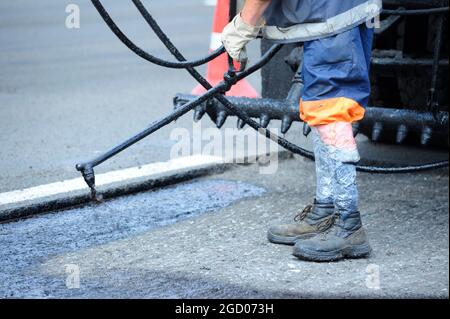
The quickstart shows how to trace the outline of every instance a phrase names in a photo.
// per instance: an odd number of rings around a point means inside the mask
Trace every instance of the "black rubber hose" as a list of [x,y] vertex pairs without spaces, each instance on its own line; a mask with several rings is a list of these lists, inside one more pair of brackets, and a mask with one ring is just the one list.
[[389,10],[385,9],[381,12],[384,14],[395,15],[401,16],[405,16],[422,15],[441,14],[449,11],[449,7],[438,7],[440,8],[420,9],[411,10],[403,9]]
[[449,161],[439,161],[439,162],[423,164],[419,165],[415,165],[396,167],[383,167],[369,166],[365,166],[357,165],[357,169],[362,172],[373,173],[389,174],[394,173],[411,173],[415,172],[435,169],[444,168],[449,166]]
[[174,62],[164,60],[156,57],[148,53],[133,43],[121,30],[116,24],[105,9],[99,0],[91,0],[93,4],[99,13],[102,18],[111,30],[123,44],[124,44],[133,52],[140,57],[154,64],[164,67],[175,69],[185,69],[189,67],[196,67],[207,63],[216,58],[225,52],[225,48],[222,46],[207,56],[197,60],[192,61]]

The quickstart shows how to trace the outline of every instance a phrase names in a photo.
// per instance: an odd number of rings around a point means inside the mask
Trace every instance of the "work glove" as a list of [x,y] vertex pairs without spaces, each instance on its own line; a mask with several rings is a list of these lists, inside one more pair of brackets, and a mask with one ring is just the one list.
[[239,13],[224,29],[222,33],[221,39],[224,46],[229,55],[235,60],[244,63],[246,63],[248,59],[246,51],[246,47],[247,43],[256,38],[261,30],[262,26],[252,26],[244,22]]

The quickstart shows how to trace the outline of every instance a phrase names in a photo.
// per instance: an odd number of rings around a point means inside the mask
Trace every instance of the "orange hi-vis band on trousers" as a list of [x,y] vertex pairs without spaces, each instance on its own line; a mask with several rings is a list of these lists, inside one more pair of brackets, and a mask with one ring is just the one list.
[[316,101],[300,101],[300,118],[311,126],[323,125],[335,122],[347,122],[351,123],[363,119],[365,112],[364,108],[360,106],[357,102],[351,99],[343,97],[337,97],[339,98],[334,98]]

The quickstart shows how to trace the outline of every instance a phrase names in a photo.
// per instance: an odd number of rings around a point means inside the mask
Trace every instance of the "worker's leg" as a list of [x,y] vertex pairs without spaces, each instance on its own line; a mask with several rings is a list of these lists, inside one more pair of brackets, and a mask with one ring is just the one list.
[[332,184],[335,208],[343,215],[358,211],[358,193],[356,185],[356,164],[360,159],[356,142],[353,135],[351,124],[346,122],[336,122],[328,124],[313,127],[313,134],[315,137],[315,148],[325,149],[322,155],[327,159],[320,159],[318,160],[330,163],[326,169],[329,173]]
[[337,210],[344,217],[345,217],[352,213],[359,211],[358,205],[358,201],[359,197],[356,178],[356,164],[352,163],[344,163],[337,160],[336,165],[334,182],[335,196],[335,206]]
[[303,70],[305,85],[301,106],[301,117],[312,127],[316,152],[316,156],[324,157],[318,159],[317,167],[321,167],[322,163],[327,163],[327,167],[323,169],[318,169],[318,182],[327,178],[332,180],[334,203],[337,211],[335,223],[325,234],[310,239],[297,241],[293,254],[302,259],[321,261],[334,260],[346,257],[360,257],[367,256],[370,252],[370,247],[367,241],[362,224],[358,207],[358,192],[356,184],[356,164],[359,160],[359,155],[356,143],[352,133],[351,123],[362,119],[364,115],[364,110],[362,106],[367,104],[370,90],[367,49],[370,45],[363,41],[369,41],[372,30],[368,30],[365,26],[361,26],[339,35],[325,39],[305,43],[304,52],[304,66]]
[[[340,130],[343,135],[342,140],[347,140],[346,146],[348,150],[354,149],[355,153],[346,160],[338,160],[336,164],[335,179],[335,201],[336,207],[341,214],[347,215],[359,211],[358,205],[359,198],[356,175],[356,163],[360,160],[356,142],[353,138],[350,125],[346,124],[347,125],[344,129]],[[370,92],[370,82],[368,78],[370,68],[373,37],[373,31],[364,24],[357,29],[361,40],[356,40],[355,44],[357,48],[357,52],[359,52],[362,69],[361,82],[365,84],[363,86]],[[360,101],[361,105],[367,105],[369,94],[362,96]]]
[[334,204],[334,181],[332,172],[335,170],[335,163],[332,159],[328,154],[328,150],[323,144],[320,140],[320,137],[317,133],[316,129],[312,128],[313,132],[312,134],[313,140],[313,145],[315,158],[316,180],[316,201],[320,203]]
[[312,127],[312,131],[316,155],[321,157],[316,165],[321,168],[317,170],[318,185],[320,180],[331,180],[334,199],[334,206],[337,212],[331,227],[325,232],[310,239],[298,240],[294,248],[294,255],[302,259],[317,261],[329,261],[336,260],[346,257],[364,257],[370,255],[371,249],[366,238],[358,207],[358,191],[356,183],[356,163],[360,160],[355,140],[352,133],[352,127],[350,123],[342,122],[336,122]]

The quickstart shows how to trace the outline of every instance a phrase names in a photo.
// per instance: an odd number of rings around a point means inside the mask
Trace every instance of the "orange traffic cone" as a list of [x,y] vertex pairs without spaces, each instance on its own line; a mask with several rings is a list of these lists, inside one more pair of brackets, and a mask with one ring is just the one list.
[[[228,23],[229,15],[230,0],[218,0],[215,11],[211,41],[210,48],[210,52],[211,52],[217,49],[222,45],[221,40],[221,32]],[[214,86],[223,80],[224,75],[228,69],[228,59],[225,53],[207,64],[207,74],[206,79]],[[228,96],[237,96],[253,98],[259,97],[259,95],[255,89],[244,79],[235,84],[226,94]],[[200,95],[206,92],[206,91],[200,84],[192,90],[192,94],[196,95]]]

